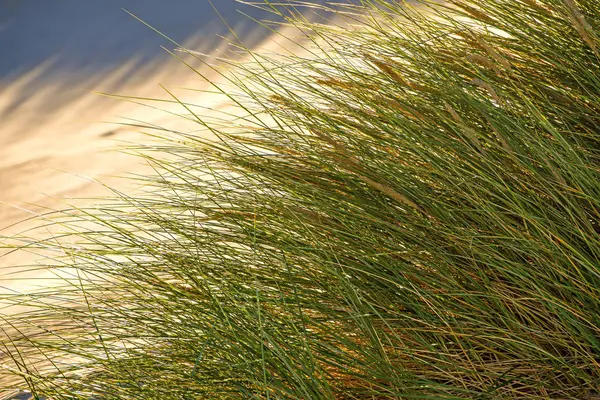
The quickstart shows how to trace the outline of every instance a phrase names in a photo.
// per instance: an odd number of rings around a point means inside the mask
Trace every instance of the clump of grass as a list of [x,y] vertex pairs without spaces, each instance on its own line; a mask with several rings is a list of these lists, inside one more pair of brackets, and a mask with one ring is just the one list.
[[54,267],[63,284],[47,291],[4,299],[27,307],[21,314],[4,317],[5,371],[25,382],[33,392],[58,399],[177,398],[361,399],[412,398],[451,399],[536,398],[598,398],[600,382],[600,129],[600,76],[599,63],[600,3],[594,0],[488,0],[422,4],[419,8],[383,0],[336,7],[344,25],[309,23],[291,9],[268,5],[305,33],[304,52],[274,57],[250,51],[253,61],[235,65],[230,79],[238,89],[225,92],[238,109],[237,118],[207,121],[193,106],[182,103],[188,117],[209,134],[164,132],[163,144],[140,149],[157,173],[137,178],[146,185],[146,194],[121,195],[111,204],[64,214],[58,221],[70,242],[57,238],[22,245],[65,254]]

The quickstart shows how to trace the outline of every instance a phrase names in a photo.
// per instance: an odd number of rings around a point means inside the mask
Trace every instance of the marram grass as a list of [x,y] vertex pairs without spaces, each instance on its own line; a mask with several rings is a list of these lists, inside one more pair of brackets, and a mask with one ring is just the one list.
[[304,32],[304,52],[273,58],[252,52],[252,61],[235,65],[230,79],[238,88],[226,92],[240,117],[208,120],[186,103],[188,117],[209,134],[164,132],[162,144],[141,149],[156,174],[137,178],[146,186],[146,194],[122,195],[100,207],[64,212],[52,220],[64,234],[41,242],[24,241],[22,247],[57,253],[52,262],[63,283],[35,294],[7,296],[4,301],[22,304],[24,312],[3,316],[2,378],[52,399],[412,399],[600,399],[600,2],[593,0],[487,0],[424,4],[417,8],[382,0],[335,8],[336,15],[345,19],[342,27],[308,22],[297,16],[288,21]]

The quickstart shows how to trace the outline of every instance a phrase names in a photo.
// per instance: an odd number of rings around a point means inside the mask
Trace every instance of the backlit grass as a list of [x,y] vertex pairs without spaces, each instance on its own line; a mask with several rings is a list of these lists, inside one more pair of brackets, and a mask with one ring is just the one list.
[[489,0],[428,3],[415,8],[392,1],[366,1],[334,8],[341,25],[306,21],[291,8],[269,6],[301,31],[294,52],[273,55],[251,52],[251,61],[233,65],[224,94],[236,111],[206,117],[201,108],[181,102],[182,116],[197,124],[197,130],[181,133],[145,127],[161,141],[135,149],[154,169],[154,175],[134,177],[145,188],[134,195],[118,193],[98,207],[60,212],[45,219],[63,234],[32,244],[22,237],[20,245],[49,256],[62,283],[39,293],[6,296],[6,301],[26,307],[19,313],[3,317],[3,376],[55,399],[184,399],[199,398],[329,399],[598,398],[600,382],[600,128],[600,3],[594,0]]

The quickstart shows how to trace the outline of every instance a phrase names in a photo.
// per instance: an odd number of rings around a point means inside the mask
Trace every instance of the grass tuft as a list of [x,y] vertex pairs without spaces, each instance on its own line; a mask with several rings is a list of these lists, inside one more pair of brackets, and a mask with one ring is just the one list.
[[115,192],[115,199],[97,207],[62,212],[46,219],[61,230],[61,236],[33,242],[24,240],[17,248],[50,252],[58,283],[37,293],[5,295],[2,300],[21,307],[22,311],[2,316],[2,378],[53,399],[180,399],[203,398],[326,399],[504,399],[600,399],[600,78],[599,61],[600,3],[595,0],[496,0],[425,2],[417,7],[386,0],[364,1],[360,4],[339,4],[327,24],[306,20],[297,8],[263,4],[302,33],[290,42],[296,50],[275,55],[245,49],[250,59],[234,65],[227,78],[234,88],[214,87],[233,104],[236,112],[211,119],[168,92],[169,97],[202,132],[155,131],[162,141],[135,149],[154,168],[154,174],[135,178],[146,190],[131,196]]

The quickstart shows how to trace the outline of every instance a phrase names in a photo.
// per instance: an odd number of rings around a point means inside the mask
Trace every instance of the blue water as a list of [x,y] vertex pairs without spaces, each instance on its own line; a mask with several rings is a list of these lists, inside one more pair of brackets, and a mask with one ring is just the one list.
[[[227,33],[227,29],[211,6],[208,0],[0,0],[0,78],[16,76],[34,68],[53,56],[54,62],[48,71],[96,70],[117,65],[135,55],[154,59],[164,53],[159,48],[160,44],[170,48],[176,47],[122,10],[126,9],[176,41],[182,41],[194,34],[209,40],[214,39],[216,35]],[[258,29],[256,24],[250,22],[240,11],[258,19],[269,17],[269,13],[250,6],[238,3],[234,0],[213,0],[213,4],[230,25],[237,26],[244,22],[246,26],[237,30],[243,36],[251,30]]]

